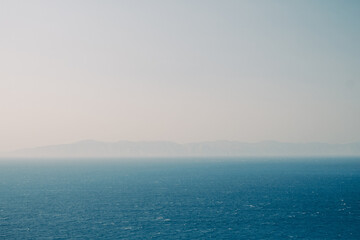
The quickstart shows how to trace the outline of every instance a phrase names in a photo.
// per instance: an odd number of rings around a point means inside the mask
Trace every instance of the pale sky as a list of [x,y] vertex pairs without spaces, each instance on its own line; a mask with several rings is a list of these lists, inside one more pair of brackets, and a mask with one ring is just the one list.
[[104,141],[130,140],[135,141],[168,140],[182,143],[199,141],[230,140],[249,142],[272,140],[287,142],[313,142],[346,143],[360,140],[360,1],[318,1],[218,0],[148,1],[64,0],[52,1],[22,0],[0,0],[0,151],[54,144],[69,143],[85,139]]

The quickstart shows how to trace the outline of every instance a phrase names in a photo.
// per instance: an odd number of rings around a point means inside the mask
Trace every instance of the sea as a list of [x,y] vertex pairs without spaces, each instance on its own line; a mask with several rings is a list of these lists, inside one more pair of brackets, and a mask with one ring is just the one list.
[[0,239],[360,239],[360,158],[286,158],[207,158],[165,159],[86,159],[0,160]]

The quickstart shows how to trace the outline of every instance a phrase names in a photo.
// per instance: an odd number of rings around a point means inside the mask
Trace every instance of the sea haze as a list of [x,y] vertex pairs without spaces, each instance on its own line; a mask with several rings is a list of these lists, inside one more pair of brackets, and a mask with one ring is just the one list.
[[129,141],[105,142],[90,140],[85,140],[79,142],[26,149],[0,154],[0,157],[41,158],[99,158],[150,157],[221,157],[225,156],[229,157],[250,156],[332,156],[360,156],[360,142],[344,144],[312,143],[285,143],[273,141],[266,141],[254,143],[247,143],[235,141],[217,141],[201,142],[181,144],[167,141],[161,141],[133,142]]
[[0,239],[247,239],[360,239],[360,158],[312,158],[274,159],[196,158],[194,159],[163,159],[159,161],[139,160],[134,162],[113,160],[81,161],[72,160],[62,161],[0,161]]

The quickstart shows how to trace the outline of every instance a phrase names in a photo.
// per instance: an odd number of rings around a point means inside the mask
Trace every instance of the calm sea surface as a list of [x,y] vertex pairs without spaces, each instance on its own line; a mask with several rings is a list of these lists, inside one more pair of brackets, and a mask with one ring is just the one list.
[[0,239],[360,239],[360,159],[333,159],[326,159],[191,159],[182,160],[166,159],[152,163],[139,160],[124,163],[113,161],[92,162],[81,160],[50,163],[39,162],[33,160],[27,163],[0,161]]

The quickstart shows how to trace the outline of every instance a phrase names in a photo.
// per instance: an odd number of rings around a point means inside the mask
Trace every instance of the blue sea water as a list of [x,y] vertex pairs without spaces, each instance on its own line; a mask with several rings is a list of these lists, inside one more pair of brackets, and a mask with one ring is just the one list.
[[353,158],[333,159],[167,159],[159,161],[140,160],[123,162],[114,160],[83,161],[70,160],[47,163],[35,161],[23,162],[0,161],[0,239],[360,239],[360,159]]

